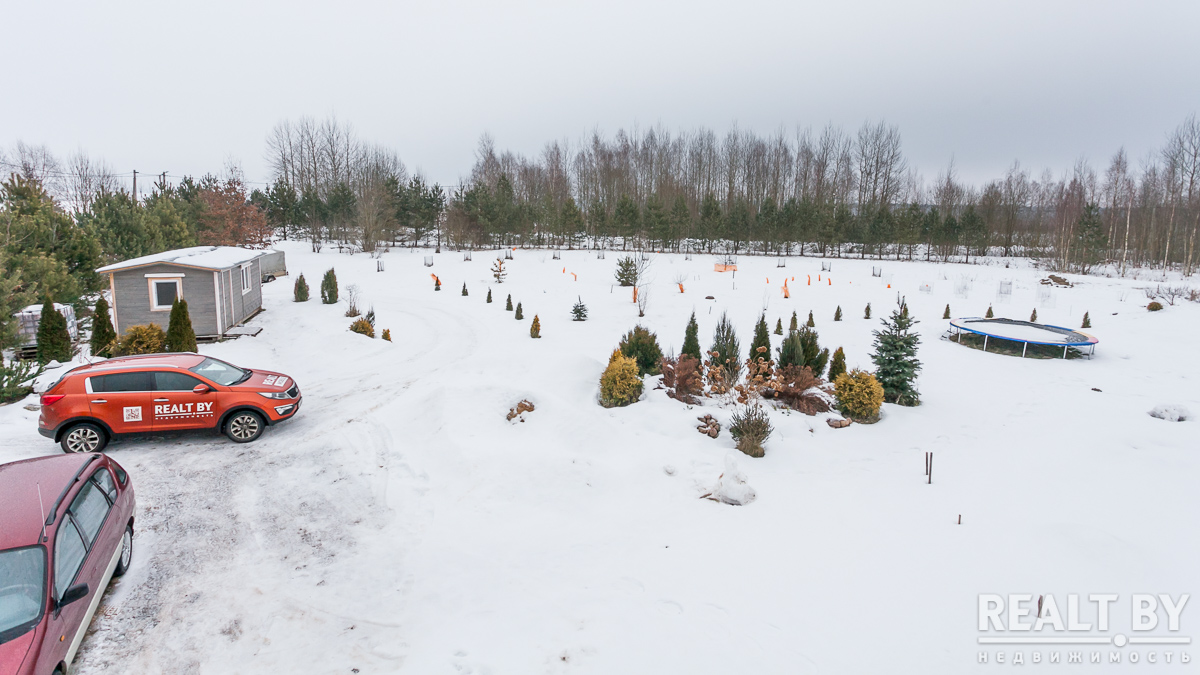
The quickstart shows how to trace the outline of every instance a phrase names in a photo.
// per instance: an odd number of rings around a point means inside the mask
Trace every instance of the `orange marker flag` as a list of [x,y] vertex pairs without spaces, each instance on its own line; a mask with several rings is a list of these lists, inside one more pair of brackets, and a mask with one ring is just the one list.
[[563,273],[565,274],[566,273],[565,266],[563,269]]
[[769,277],[766,278],[766,283],[770,284],[769,280]]
[[887,284],[887,288],[889,289],[891,288],[890,284]]
[[808,275],[807,278],[807,285],[810,285],[811,287],[811,275]]
[[684,289],[684,287],[682,283],[679,283],[678,286],[679,286],[679,290],[681,294],[685,292]]
[[571,273],[574,281],[577,281],[577,277],[576,273]]
[[821,275],[818,275],[818,281],[822,280],[821,279]]
[[827,278],[828,284],[828,285],[832,285],[832,283],[831,278]]

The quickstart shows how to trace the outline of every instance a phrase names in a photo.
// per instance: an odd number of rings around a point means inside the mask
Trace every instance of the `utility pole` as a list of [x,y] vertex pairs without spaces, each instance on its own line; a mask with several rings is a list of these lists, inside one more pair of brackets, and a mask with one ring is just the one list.
[[133,169],[133,202],[136,206],[138,200],[137,183],[137,177],[138,171]]

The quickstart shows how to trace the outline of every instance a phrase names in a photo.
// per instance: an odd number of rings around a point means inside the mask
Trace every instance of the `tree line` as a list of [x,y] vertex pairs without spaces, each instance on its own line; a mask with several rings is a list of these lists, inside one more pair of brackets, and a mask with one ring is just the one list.
[[1200,123],[1193,114],[1167,135],[1164,145],[1134,165],[1123,148],[1117,151],[1101,174],[1084,158],[1058,177],[1048,169],[1036,175],[1015,161],[1004,174],[977,186],[961,181],[952,163],[928,184],[904,158],[899,128],[882,123],[866,123],[852,135],[831,124],[816,134],[809,129],[763,136],[734,128],[721,138],[709,130],[675,134],[658,127],[604,137],[598,131],[576,145],[552,141],[534,158],[498,150],[490,137],[482,137],[470,175],[452,194],[446,216],[446,238],[456,246],[522,245],[568,247],[583,245],[714,252],[971,260],[977,255],[1032,256],[1047,259],[1060,268],[1084,271],[1105,261],[1125,266],[1178,267],[1190,275],[1195,269],[1197,231],[1200,226]]

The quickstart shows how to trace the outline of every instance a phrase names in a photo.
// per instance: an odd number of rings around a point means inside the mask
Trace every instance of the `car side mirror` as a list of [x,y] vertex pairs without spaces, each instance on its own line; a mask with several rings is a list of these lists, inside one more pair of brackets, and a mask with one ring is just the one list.
[[206,385],[202,384],[198,384],[192,389],[193,393],[202,395],[208,393],[213,390]]
[[58,602],[58,607],[61,608],[87,596],[89,592],[89,587],[87,583],[79,583],[68,588],[64,593],[62,597]]

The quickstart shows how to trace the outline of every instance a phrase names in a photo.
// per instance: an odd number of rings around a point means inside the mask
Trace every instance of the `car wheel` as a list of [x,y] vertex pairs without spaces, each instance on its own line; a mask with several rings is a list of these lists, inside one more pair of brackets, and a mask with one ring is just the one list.
[[87,452],[100,452],[107,444],[108,440],[105,431],[95,424],[86,422],[74,425],[67,430],[61,438],[60,444],[64,452],[68,453]]
[[239,443],[251,442],[260,437],[266,426],[264,421],[258,413],[247,411],[239,411],[229,418],[225,426],[225,434],[233,441]]
[[128,570],[131,562],[133,549],[132,539],[133,537],[133,530],[132,525],[127,525],[121,541],[122,547],[118,563],[114,570],[114,576],[123,576]]

